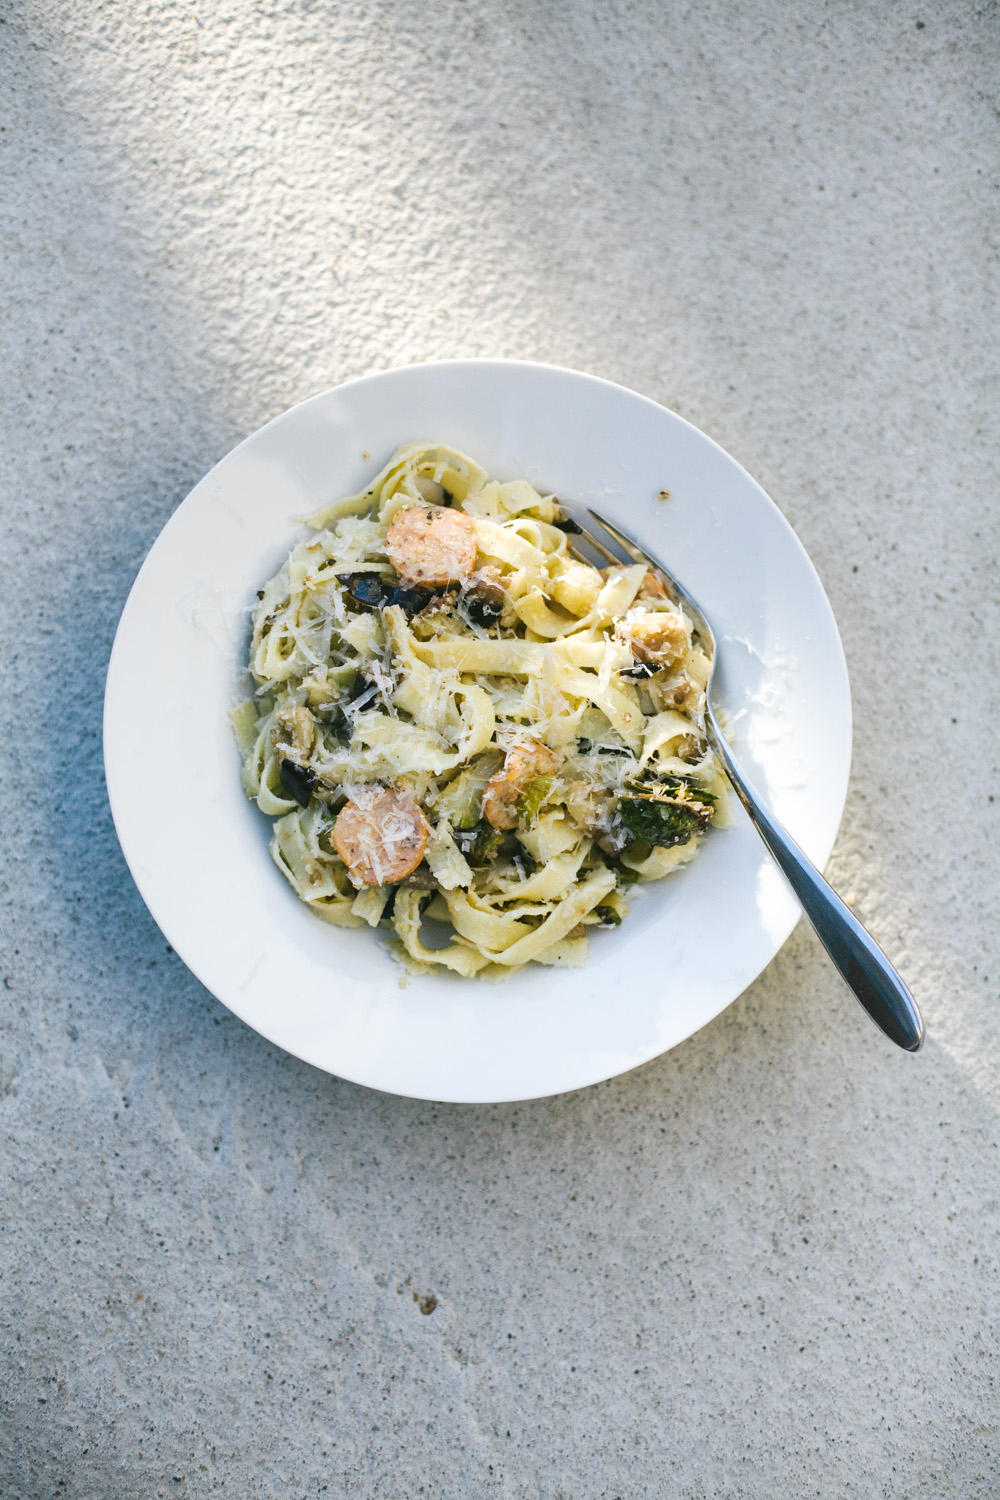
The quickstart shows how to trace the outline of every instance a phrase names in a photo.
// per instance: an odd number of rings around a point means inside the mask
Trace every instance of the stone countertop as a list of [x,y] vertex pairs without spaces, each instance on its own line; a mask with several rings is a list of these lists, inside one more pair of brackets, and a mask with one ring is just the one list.
[[[11,1500],[192,1496],[511,1497],[542,1500],[978,1496],[1000,1494],[998,1362],[997,663],[997,10],[965,3],[675,4],[277,0],[94,6],[22,0],[0,26],[3,259],[3,864],[0,880],[3,1359],[0,1489]],[[855,771],[831,875],[903,969],[925,1009],[930,1040],[914,1059],[877,1036],[802,926],[757,984],[702,1033],[638,1071],[578,1094],[505,1107],[436,1106],[379,1095],[325,1076],[277,1051],[215,1003],[173,956],[138,898],[115,842],[101,776],[103,676],[116,620],[142,556],[189,487],[242,436],[292,403],[348,377],[415,359],[497,354],[567,364],[626,383],[676,409],[726,446],[774,496],[814,558],[841,627],[855,693]]]

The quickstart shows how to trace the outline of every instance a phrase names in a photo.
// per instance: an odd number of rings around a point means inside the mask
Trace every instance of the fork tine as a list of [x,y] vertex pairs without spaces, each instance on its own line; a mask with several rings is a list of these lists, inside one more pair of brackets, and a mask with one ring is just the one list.
[[[610,550],[608,546],[576,521],[581,539],[585,541],[608,563],[615,566],[620,565],[622,560],[620,556]],[[570,539],[569,547],[579,559],[589,563],[591,560],[582,555]]]
[[657,568],[661,566],[632,539],[622,532],[613,524],[592,509],[588,508],[588,513],[611,538],[631,562],[642,562]]
[[589,513],[623,552],[636,562],[641,562],[652,568],[666,589],[668,597],[675,603],[680,603],[691,618],[695,634],[706,646],[711,657],[715,654],[715,636],[707,617],[698,602],[683,584],[679,582],[660,560],[650,555],[639,544],[613,524],[591,509]]

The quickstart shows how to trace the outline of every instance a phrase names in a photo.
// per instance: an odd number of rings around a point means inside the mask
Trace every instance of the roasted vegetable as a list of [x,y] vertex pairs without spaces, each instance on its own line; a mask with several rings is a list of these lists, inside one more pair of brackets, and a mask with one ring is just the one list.
[[468,862],[474,865],[487,863],[496,855],[504,838],[504,831],[493,827],[483,819],[473,829],[463,831],[455,830],[453,835],[456,843]]
[[439,591],[431,588],[407,587],[394,580],[373,572],[360,572],[346,575],[337,575],[337,579],[355,603],[364,609],[385,609],[395,605],[400,606],[408,618],[418,614],[439,596]]
[[548,794],[552,784],[553,775],[547,774],[534,777],[526,784],[517,801],[517,816],[519,824],[530,828],[536,821],[541,806]]
[[353,601],[364,608],[373,609],[383,607],[387,596],[396,585],[377,572],[360,572],[346,575],[337,575],[337,581],[345,590]]
[[668,800],[700,804],[711,812],[715,807],[717,800],[716,794],[703,787],[693,777],[662,773],[658,775],[648,774],[630,785],[630,794],[657,800]]
[[280,765],[280,780],[286,793],[304,807],[308,807],[317,778],[316,771],[289,758],[282,758]]
[[334,704],[323,712],[322,721],[330,730],[334,739],[341,744],[349,744],[353,730],[351,721],[342,704]]
[[337,701],[325,704],[316,711],[319,720],[340,744],[349,744],[353,733],[353,721],[349,711],[350,705],[367,691],[372,684],[363,673],[356,672],[346,677],[343,683],[344,696]]
[[398,586],[392,592],[385,607],[399,605],[408,619],[421,612],[443,596],[437,591],[418,587],[412,588]]
[[692,835],[708,825],[707,811],[703,809],[696,810],[696,805],[678,802],[635,797],[620,799],[619,810],[622,821],[626,828],[635,838],[653,846],[668,847],[689,842]]
[[453,830],[473,830],[480,823],[484,793],[490,780],[503,762],[503,753],[496,749],[476,756],[444,790],[439,796],[436,806],[438,816],[447,818]]
[[460,602],[460,612],[473,624],[487,629],[499,621],[504,611],[505,597],[502,589],[486,586],[475,588],[469,591]]
[[716,797],[691,779],[668,775],[636,786],[632,792],[619,800],[619,811],[623,824],[635,838],[654,846],[665,847],[687,843],[693,835],[707,827],[712,818]]
[[[522,809],[521,802],[530,782],[541,777],[551,777],[558,765],[557,758],[547,746],[528,736],[507,748],[503,768],[490,778],[483,800],[482,809],[483,815],[494,828],[512,830],[533,818],[541,801],[540,797],[534,804],[529,800]],[[544,788],[543,796],[551,784],[551,778]],[[538,789],[531,796],[538,797]]]
[[615,746],[601,742],[595,745],[589,738],[578,738],[576,744],[581,754],[587,754],[596,749],[599,753],[623,756],[628,756],[633,753],[625,746]]

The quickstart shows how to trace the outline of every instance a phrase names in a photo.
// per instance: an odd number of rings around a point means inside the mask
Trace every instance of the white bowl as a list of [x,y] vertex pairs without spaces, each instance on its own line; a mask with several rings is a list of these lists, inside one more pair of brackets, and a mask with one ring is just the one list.
[[241,792],[239,759],[227,716],[242,668],[254,594],[304,532],[295,518],[364,485],[403,440],[440,440],[465,450],[497,478],[523,477],[572,506],[595,505],[657,552],[703,604],[719,641],[719,695],[731,718],[734,749],[778,816],[820,867],[829,857],[841,817],[850,761],[850,700],[845,661],[829,603],[806,553],[773,503],[737,463],[691,424],[634,392],[570,370],[518,362],[462,361],[408,367],[361,379],[307,400],[249,437],[204,478],[170,518],[141,568],[122,615],[108,671],[104,728],[107,784],[118,835],[136,883],[167,940],[214,995],[269,1040],[326,1071],[392,1093],[446,1101],[503,1101],[548,1095],[594,1083],[645,1062],[690,1036],[739,995],[773,957],[794,927],[800,910],[733,797],[733,826],[710,833],[693,865],[644,890],[621,929],[594,934],[587,966],[577,971],[530,967],[498,986],[447,975],[406,979],[373,934],[327,926],[301,904],[266,853],[271,824]]

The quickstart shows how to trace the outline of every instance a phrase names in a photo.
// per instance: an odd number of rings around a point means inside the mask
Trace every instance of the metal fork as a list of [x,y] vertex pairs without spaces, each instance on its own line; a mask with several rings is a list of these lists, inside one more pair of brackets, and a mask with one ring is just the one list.
[[924,1028],[920,1012],[909,991],[879,946],[775,817],[740,768],[722,732],[712,701],[712,686],[717,655],[714,633],[700,605],[662,563],[593,509],[588,511],[619,552],[581,526],[580,534],[599,555],[614,564],[639,561],[653,568],[662,580],[670,598],[683,607],[711,662],[705,709],[707,737],[754,826],[791,887],[835,966],[876,1025],[897,1045],[914,1052],[923,1044]]

